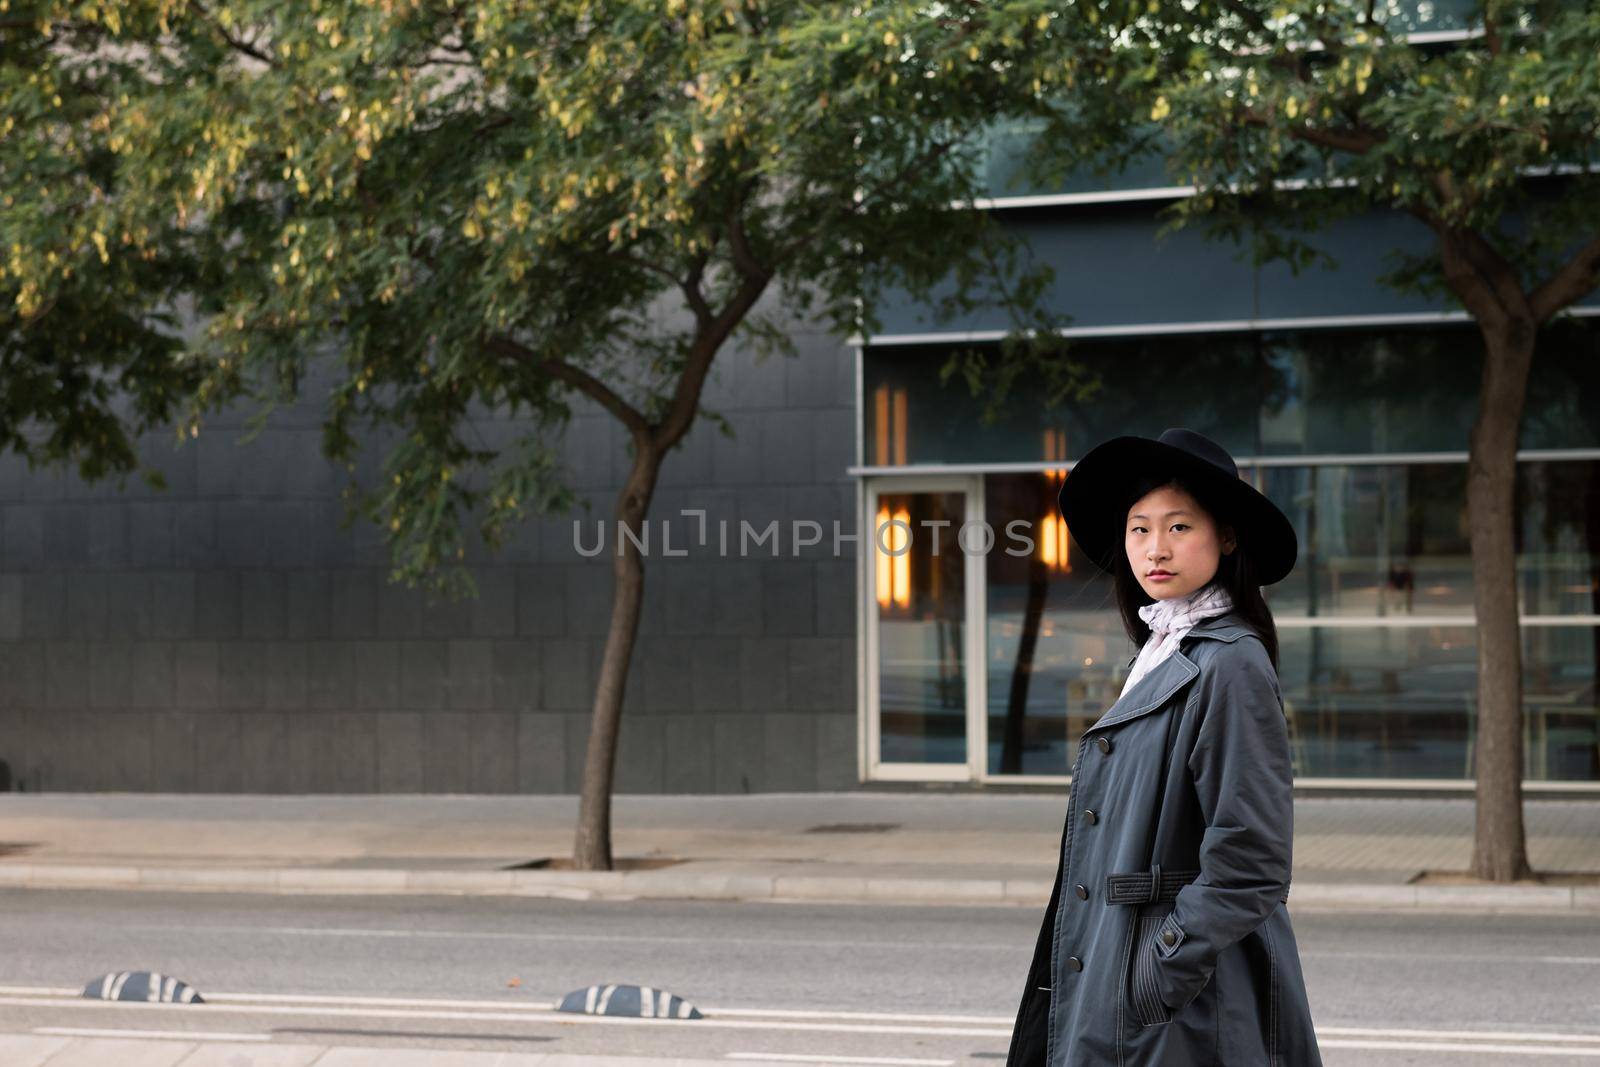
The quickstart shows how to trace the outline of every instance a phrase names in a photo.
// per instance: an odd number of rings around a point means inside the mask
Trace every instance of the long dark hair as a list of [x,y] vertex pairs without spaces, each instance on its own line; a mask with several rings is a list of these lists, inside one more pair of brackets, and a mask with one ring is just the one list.
[[1133,480],[1109,519],[1116,524],[1113,570],[1117,604],[1128,636],[1139,647],[1150,637],[1150,629],[1137,612],[1140,607],[1154,602],[1138,582],[1124,551],[1124,527],[1127,509],[1149,492],[1170,485],[1189,493],[1217,525],[1219,531],[1233,525],[1236,544],[1231,553],[1220,554],[1217,573],[1207,585],[1221,585],[1231,596],[1234,611],[1260,638],[1276,671],[1279,660],[1279,645],[1273,616],[1262,594],[1251,550],[1250,530],[1235,523],[1223,500],[1207,482],[1195,482],[1175,472],[1153,471]]

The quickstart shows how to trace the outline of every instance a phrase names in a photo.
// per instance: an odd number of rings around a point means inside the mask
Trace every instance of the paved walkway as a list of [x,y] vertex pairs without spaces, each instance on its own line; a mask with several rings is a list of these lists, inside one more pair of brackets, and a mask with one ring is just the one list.
[[[1048,898],[1065,804],[1065,796],[855,792],[697,796],[617,796],[613,803],[613,852],[618,861],[655,860],[658,865],[603,873],[529,868],[530,861],[570,857],[577,813],[576,796],[232,796],[113,794],[0,794],[0,886],[96,886],[284,892],[457,892],[594,897],[686,897],[1042,903]],[[1407,884],[1423,870],[1464,870],[1470,858],[1475,806],[1467,799],[1304,798],[1296,801],[1295,858],[1290,905],[1600,907],[1600,888],[1549,885],[1479,887]],[[1527,799],[1525,813],[1531,864],[1541,872],[1600,872],[1600,802]]]

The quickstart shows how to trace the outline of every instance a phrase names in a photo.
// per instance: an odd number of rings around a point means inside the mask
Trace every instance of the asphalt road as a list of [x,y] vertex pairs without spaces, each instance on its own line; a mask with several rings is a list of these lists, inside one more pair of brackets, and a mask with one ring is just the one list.
[[[776,1054],[814,1063],[1000,1064],[1042,909],[693,902],[600,902],[452,897],[311,897],[0,891],[0,1031],[149,1029],[271,1035],[275,1040],[417,1047],[720,1058]],[[1600,1064],[1600,925],[1592,915],[1502,916],[1292,912],[1327,1065]],[[569,991],[606,982],[643,984],[685,997],[710,1017],[690,1023],[607,1019],[550,1013],[549,1008]],[[146,968],[185,979],[217,1002],[201,1008],[121,1007],[75,1002],[60,995],[105,972]]]

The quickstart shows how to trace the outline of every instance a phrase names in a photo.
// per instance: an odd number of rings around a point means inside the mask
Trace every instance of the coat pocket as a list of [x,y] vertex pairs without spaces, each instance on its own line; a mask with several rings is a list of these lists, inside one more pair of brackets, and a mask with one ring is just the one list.
[[1126,980],[1128,997],[1135,1018],[1144,1026],[1158,1025],[1170,1021],[1173,1011],[1160,999],[1156,976],[1158,963],[1155,945],[1156,934],[1173,906],[1170,902],[1140,907],[1133,920],[1133,941]]

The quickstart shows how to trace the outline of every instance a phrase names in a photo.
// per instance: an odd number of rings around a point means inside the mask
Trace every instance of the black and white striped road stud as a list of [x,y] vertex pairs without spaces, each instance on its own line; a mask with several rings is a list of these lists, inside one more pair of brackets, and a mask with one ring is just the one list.
[[567,994],[557,1007],[559,1011],[589,1014],[643,1018],[699,1019],[705,1016],[687,1001],[664,990],[625,984],[594,985]]
[[115,1001],[180,1004],[206,1003],[195,988],[174,977],[146,971],[128,971],[111,973],[92,980],[85,987],[81,996],[87,999]]

